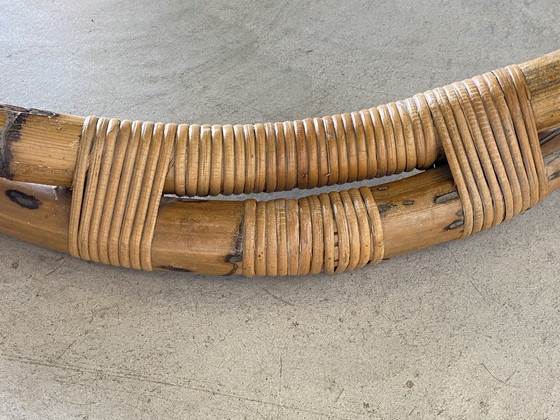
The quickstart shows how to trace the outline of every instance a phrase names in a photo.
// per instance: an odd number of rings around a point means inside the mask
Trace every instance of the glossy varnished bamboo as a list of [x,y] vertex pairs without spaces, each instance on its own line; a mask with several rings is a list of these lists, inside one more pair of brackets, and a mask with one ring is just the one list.
[[[310,131],[313,120],[282,123],[237,126],[224,125],[219,133],[221,141],[206,145],[212,148],[232,148],[236,130],[246,130],[250,126],[250,135],[255,137],[250,143],[255,150],[242,150],[243,154],[238,156],[224,149],[225,162],[214,162],[213,167],[239,178],[249,174],[255,178],[245,179],[245,191],[228,181],[222,186],[225,193],[253,192],[279,190],[288,190],[294,187],[307,188],[318,184],[327,185],[330,181],[318,179],[324,174],[322,157],[329,155],[339,155],[339,162],[330,171],[345,173],[335,182],[342,182],[371,178],[379,174],[365,170],[364,154],[357,150],[346,149],[344,143],[335,144],[333,151],[316,149],[300,141],[304,133]],[[84,118],[70,115],[0,105],[0,176],[11,180],[69,187],[72,183]],[[560,50],[519,65],[526,77],[531,96],[530,101],[539,131],[560,125],[560,113],[558,105],[560,94]],[[192,195],[195,190],[184,184],[194,180],[196,174],[187,172],[193,169],[193,162],[186,162],[183,155],[178,154],[174,170],[169,171],[164,188],[164,192]],[[282,166],[283,160],[295,155],[318,157],[310,160],[315,166],[307,167],[303,164],[296,173],[285,170]],[[219,173],[202,169],[198,172],[208,179],[197,182],[208,185],[201,195],[215,195],[221,191],[218,185]],[[404,141],[397,136],[396,145],[388,142],[386,151],[389,162],[399,171],[412,169],[411,165],[393,160],[399,156],[392,147],[406,148]],[[352,117],[349,113],[334,118],[326,117],[322,120],[327,130],[335,134],[349,124]],[[272,161],[276,160],[279,166],[269,174],[258,169],[254,155],[261,155]],[[443,155],[440,139],[433,135],[428,137],[427,153],[434,157]],[[380,108],[379,119],[388,119],[399,112],[394,104]],[[283,156],[275,156],[274,148],[270,141],[273,132],[283,132],[276,140],[281,141]],[[194,125],[196,134],[201,136],[201,147],[205,147],[204,137],[212,134],[213,127]],[[351,141],[349,145],[359,147],[360,141]],[[176,167],[186,175],[178,178]],[[184,137],[179,136],[179,146],[185,146],[180,142]],[[316,141],[318,145],[332,143]],[[335,180],[338,174],[331,174]]]
[[[240,273],[243,264],[242,225],[244,214],[244,203],[239,201],[189,200],[165,197],[160,206],[152,250],[153,267],[159,269],[221,275]],[[462,237],[462,206],[447,166],[441,166],[408,178],[374,187],[372,191],[380,211],[385,241],[385,259]],[[71,193],[67,188],[45,186],[0,179],[0,232],[43,246],[63,252],[68,252],[68,227]],[[542,147],[551,192],[560,188],[560,133],[544,136],[545,141]]]

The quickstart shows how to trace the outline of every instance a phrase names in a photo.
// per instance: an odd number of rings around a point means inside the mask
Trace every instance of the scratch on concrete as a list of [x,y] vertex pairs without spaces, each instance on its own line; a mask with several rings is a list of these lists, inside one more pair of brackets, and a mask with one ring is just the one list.
[[519,388],[518,386],[511,384],[508,383],[508,382],[513,376],[517,371],[514,371],[505,381],[501,379],[496,376],[488,369],[484,363],[481,363],[481,365],[486,371],[490,376],[500,383],[504,384],[504,385],[512,387]]
[[338,418],[343,419],[348,418],[348,414],[357,415],[361,413],[332,406],[330,412],[319,411],[313,408],[302,406],[298,404],[293,404],[277,402],[259,398],[241,395],[230,392],[226,392],[192,384],[193,380],[181,378],[170,378],[176,380],[163,379],[130,371],[113,371],[106,369],[77,365],[33,358],[16,354],[0,353],[0,358],[8,361],[69,371],[85,374],[123,379],[180,388],[193,391],[201,392],[213,395],[266,405],[299,412],[323,416],[329,418]]

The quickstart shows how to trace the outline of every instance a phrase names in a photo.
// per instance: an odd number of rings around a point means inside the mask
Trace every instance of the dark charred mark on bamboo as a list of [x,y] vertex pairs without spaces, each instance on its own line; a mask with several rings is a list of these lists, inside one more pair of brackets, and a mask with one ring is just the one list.
[[449,225],[444,228],[445,231],[449,231],[460,227],[464,225],[464,219],[462,218],[457,220],[456,220]]
[[4,104],[0,104],[0,111],[10,112],[14,113],[18,113],[34,115],[50,118],[58,117],[60,114],[54,112],[33,108],[27,108]]
[[415,204],[415,201],[413,200],[407,200],[402,202],[402,204],[405,206],[410,206]]
[[0,112],[4,112],[7,117],[3,127],[0,130],[0,176],[9,179],[13,178],[10,168],[10,164],[13,157],[11,150],[11,144],[18,141],[20,137],[21,131],[25,124],[28,115],[33,115],[51,118],[58,116],[58,114],[52,112],[31,108],[30,109],[7,105],[0,105]]
[[[20,137],[20,133],[21,129],[24,125],[28,114],[28,110],[21,108],[25,111],[21,111],[16,107],[8,107],[4,106],[0,109],[4,111],[7,117],[3,127],[0,130],[0,176],[9,179],[14,178],[10,168],[10,164],[13,157],[11,150],[11,144],[18,141]],[[9,109],[11,108],[15,108],[19,110]]]
[[541,146],[547,143],[553,139],[557,136],[560,135],[560,127],[556,127],[558,128],[551,129],[539,134],[539,138],[540,144]]
[[192,203],[205,203],[211,200],[194,198],[184,197],[172,196],[174,202],[175,201],[185,202]]
[[173,194],[165,194],[162,198],[160,203],[163,204],[180,202],[193,203],[197,204],[198,203],[205,203],[211,200],[193,198],[185,197],[180,197]]
[[556,160],[560,158],[560,151],[556,151],[544,157],[544,163],[546,167]]
[[560,171],[558,171],[550,175],[548,179],[550,180],[548,181],[551,181],[555,179],[560,177]]
[[243,214],[237,229],[234,235],[234,248],[233,252],[225,256],[225,262],[232,265],[230,273],[225,274],[228,276],[236,274],[239,265],[243,260],[243,249],[244,237],[245,233],[243,229],[245,220],[245,214]]
[[222,275],[227,276],[231,276],[236,274],[237,272],[237,264],[233,264],[232,267],[232,269],[228,272]]
[[183,268],[177,267],[170,265],[165,265],[157,267],[163,270],[169,271],[180,272],[186,272],[188,273],[193,271]]
[[455,190],[448,193],[441,195],[435,197],[434,202],[436,204],[443,204],[459,199],[459,197],[458,192]]
[[234,253],[228,254],[225,258],[225,262],[233,264],[233,268],[232,275],[236,270],[237,264],[242,261],[243,257],[243,233],[242,235],[243,219],[238,227],[237,231],[235,232],[235,236]]
[[12,105],[0,104],[0,109],[1,111],[19,113],[29,113],[30,110],[26,108],[15,106]]
[[380,213],[384,213],[396,207],[396,204],[392,203],[382,203],[384,204],[379,204],[378,207]]
[[379,191],[385,191],[390,187],[386,186],[381,186],[377,188]]
[[227,255],[225,259],[226,263],[228,263],[232,264],[232,268],[229,272],[224,275],[229,276],[236,274],[238,265],[242,260],[242,255],[235,253]]
[[17,190],[6,190],[6,194],[11,201],[19,205],[24,208],[31,210],[39,209],[41,203],[38,199],[32,196]]
[[237,252],[230,254],[226,255],[225,260],[226,263],[236,264],[242,261],[242,257],[241,253],[236,251]]

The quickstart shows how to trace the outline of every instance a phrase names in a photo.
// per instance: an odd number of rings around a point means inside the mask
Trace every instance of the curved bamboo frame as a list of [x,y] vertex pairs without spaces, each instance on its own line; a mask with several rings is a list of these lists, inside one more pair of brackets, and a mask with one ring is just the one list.
[[[27,241],[68,253],[68,230],[71,196],[70,190],[84,118],[2,105],[0,109],[0,126],[4,127],[0,136],[0,183],[1,196],[0,231]],[[243,236],[242,227],[246,205],[240,201],[192,200],[164,197],[159,209],[152,247],[153,268],[212,274],[243,274]],[[447,165],[443,164],[417,175],[370,189],[379,208],[385,243],[385,259],[461,237],[462,206]],[[560,188],[560,132],[547,130],[560,125],[559,101],[560,93],[560,50],[520,65],[531,93],[531,105],[542,140],[542,149],[550,192]],[[430,165],[443,154],[439,140],[435,134],[425,152],[434,158],[425,160]],[[175,174],[170,170],[163,191],[170,193],[181,192],[182,187],[178,188]],[[363,173],[355,179],[370,178]]]

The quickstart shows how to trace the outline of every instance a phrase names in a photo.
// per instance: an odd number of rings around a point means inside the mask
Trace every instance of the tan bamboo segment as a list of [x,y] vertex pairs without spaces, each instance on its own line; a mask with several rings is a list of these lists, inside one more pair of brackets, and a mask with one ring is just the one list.
[[[181,195],[213,195],[288,190],[295,188],[309,188],[371,178],[418,168],[429,168],[443,152],[441,141],[430,121],[429,110],[420,94],[412,98],[353,113],[279,123],[233,125],[179,125],[173,158],[175,163],[167,175],[163,192]],[[85,119],[81,117],[0,105],[0,176],[19,181],[70,187],[73,179],[82,130]],[[558,101],[560,94],[560,50],[519,65],[526,79],[537,129],[542,131],[560,124]]]
[[[191,200],[165,197],[160,205],[152,248],[152,262],[155,269],[222,275],[243,273],[244,254],[242,225],[245,214],[246,203],[239,201]],[[385,245],[384,258],[390,258],[462,237],[462,206],[447,166],[441,166],[401,180],[369,188],[376,202],[380,213]],[[70,213],[71,192],[66,188],[45,186],[0,179],[0,232],[46,247],[68,253],[68,228]],[[560,131],[543,136],[543,153],[549,192],[560,189]],[[282,265],[279,256],[276,267]]]

